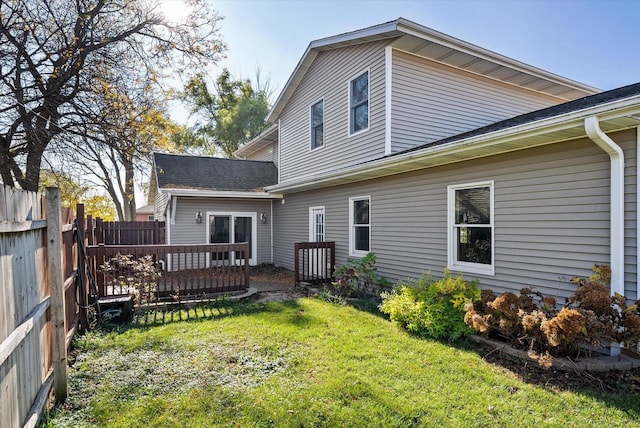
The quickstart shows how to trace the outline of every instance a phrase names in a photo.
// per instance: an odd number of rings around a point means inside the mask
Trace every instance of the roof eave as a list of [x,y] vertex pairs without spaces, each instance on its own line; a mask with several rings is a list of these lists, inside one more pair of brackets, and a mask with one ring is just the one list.
[[273,124],[268,128],[261,133],[246,144],[238,149],[232,154],[237,157],[242,157],[252,153],[276,141],[278,133],[278,124]]
[[261,191],[230,191],[216,190],[194,189],[183,189],[167,188],[163,189],[159,189],[160,193],[169,193],[173,196],[209,197],[224,198],[258,199],[282,199],[282,194],[277,192]]
[[566,86],[571,87],[590,94],[595,94],[603,91],[602,90],[553,73],[525,63],[476,45],[405,19],[401,17],[398,21],[398,31],[418,37],[428,39],[442,45],[471,55],[478,56],[502,66],[512,68]]

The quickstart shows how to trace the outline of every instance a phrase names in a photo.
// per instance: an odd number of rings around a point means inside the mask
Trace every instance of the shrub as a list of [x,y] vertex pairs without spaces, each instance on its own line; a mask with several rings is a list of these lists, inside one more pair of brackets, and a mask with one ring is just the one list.
[[535,292],[528,288],[523,288],[518,296],[509,292],[496,296],[491,290],[483,290],[481,298],[465,307],[466,313],[464,319],[466,324],[482,334],[497,336],[509,342],[515,347],[528,350],[530,356],[538,361],[542,367],[550,367],[554,356],[569,356],[578,355],[586,344],[596,347],[609,342],[620,343],[628,347],[636,346],[640,340],[640,312],[637,304],[628,305],[625,297],[618,294],[609,296],[610,267],[596,264],[593,269],[594,273],[590,278],[575,278],[571,280],[578,285],[575,294],[569,298],[564,306],[558,309],[554,298]]
[[133,295],[135,304],[143,304],[151,302],[155,300],[156,283],[161,274],[155,267],[151,256],[144,256],[134,260],[133,255],[125,255],[119,254],[105,262],[99,269],[104,273],[106,285],[112,287],[116,290],[120,290]]
[[480,293],[477,280],[470,282],[464,280],[462,276],[453,277],[445,268],[443,278],[435,282],[428,273],[417,279],[399,283],[393,291],[381,294],[383,301],[380,306],[380,310],[389,315],[390,319],[409,332],[418,336],[439,339],[455,340],[472,331],[464,322],[464,305],[480,297]]
[[375,253],[369,253],[360,259],[347,259],[346,263],[336,269],[334,273],[334,277],[336,281],[332,283],[339,295],[348,296],[358,295],[364,293],[369,293],[377,287],[385,287],[388,280],[377,274],[375,265],[376,259]]

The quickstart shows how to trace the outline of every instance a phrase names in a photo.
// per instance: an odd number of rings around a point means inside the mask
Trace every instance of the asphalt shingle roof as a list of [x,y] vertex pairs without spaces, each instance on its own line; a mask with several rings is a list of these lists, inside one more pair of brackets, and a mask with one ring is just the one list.
[[249,191],[262,192],[265,186],[277,184],[278,176],[276,167],[272,162],[229,159],[210,157],[154,153],[154,162],[158,188],[166,189],[196,189],[222,191]]

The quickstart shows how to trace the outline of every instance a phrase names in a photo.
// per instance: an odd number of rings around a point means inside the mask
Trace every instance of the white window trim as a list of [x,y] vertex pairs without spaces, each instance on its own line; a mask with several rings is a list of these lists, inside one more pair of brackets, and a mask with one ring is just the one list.
[[[325,145],[324,131],[325,119],[325,107],[324,98],[320,98],[320,99],[313,103],[309,107],[309,138],[310,136],[309,145],[309,151],[312,152],[322,149]],[[313,107],[322,101],[323,107],[322,121],[323,129],[323,145],[316,147],[312,147],[313,143],[313,136],[314,132],[313,121]]]
[[325,206],[314,206],[309,208],[309,242],[315,242],[315,233],[314,226],[315,224],[314,211],[318,211],[321,210],[323,215],[323,228],[324,230],[323,235],[326,242],[326,223]]
[[[371,241],[372,223],[371,196],[369,194],[364,196],[350,197],[349,200],[349,255],[352,256],[361,257],[365,256],[372,251],[372,239]],[[363,200],[368,198],[369,204],[369,251],[355,250],[354,227],[354,211],[353,209],[355,201]]]
[[[448,242],[448,268],[453,271],[495,276],[495,229],[494,192],[494,180],[487,180],[489,181],[475,182],[447,186],[448,204],[447,228]],[[487,226],[491,227],[491,255],[492,265],[486,265],[483,264],[457,261],[456,256],[457,243],[455,229],[455,190],[481,187],[485,187],[490,186],[490,222]]]
[[[348,92],[348,129],[347,136],[350,137],[362,134],[370,129],[371,119],[370,110],[371,112],[371,78],[370,67],[366,68],[366,69],[359,72],[355,76],[348,80],[347,88]],[[356,132],[351,133],[351,84],[355,79],[366,73],[368,74],[367,102],[367,114],[368,120],[367,127]]]
[[[257,212],[243,212],[221,211],[207,211],[205,219],[206,223],[206,228],[205,243],[209,244],[210,227],[209,216],[231,216],[229,230],[230,237],[234,237],[235,233],[234,227],[235,227],[233,219],[236,217],[252,217],[252,228],[251,232],[253,237],[253,245],[251,249],[250,260],[250,265],[257,265],[257,248],[258,244],[257,229]],[[210,259],[211,258],[207,257],[207,267],[209,267]]]

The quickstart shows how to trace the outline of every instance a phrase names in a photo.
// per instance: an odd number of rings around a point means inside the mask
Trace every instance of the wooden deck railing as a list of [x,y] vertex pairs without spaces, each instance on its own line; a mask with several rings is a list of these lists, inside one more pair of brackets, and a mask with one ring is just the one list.
[[328,242],[298,242],[294,243],[294,254],[295,276],[296,283],[304,282],[317,284],[330,282],[333,278],[333,273],[335,265],[335,242],[330,241]]
[[[171,245],[137,245],[133,246],[117,245],[101,245],[88,247],[87,252],[90,262],[90,271],[95,279],[100,297],[128,294],[130,282],[125,279],[132,276],[126,267],[117,267],[110,260],[119,255],[129,255],[133,261],[145,256],[150,256],[154,267],[160,272],[159,278],[155,280],[155,300],[160,301],[172,301],[208,297],[214,294],[246,290],[249,286],[249,243],[244,243],[231,244]],[[105,274],[101,266],[109,262],[114,271]]]

